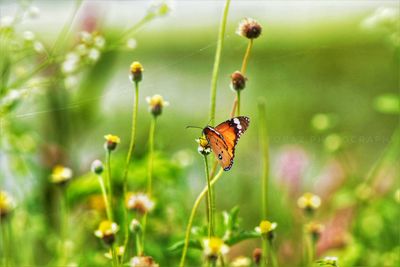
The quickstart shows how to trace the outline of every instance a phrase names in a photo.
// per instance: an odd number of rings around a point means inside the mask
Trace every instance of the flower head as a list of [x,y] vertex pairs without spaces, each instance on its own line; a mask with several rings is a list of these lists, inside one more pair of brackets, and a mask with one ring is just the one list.
[[274,237],[274,230],[276,229],[277,225],[277,223],[275,222],[271,222],[267,220],[264,220],[260,222],[259,226],[255,228],[256,232],[260,233],[262,236],[267,238],[271,241]]
[[99,225],[98,229],[94,232],[95,236],[102,239],[106,244],[112,244],[115,240],[115,235],[118,231],[119,230],[119,226],[114,222],[107,220],[103,220]]
[[140,82],[142,79],[142,74],[144,70],[143,66],[138,61],[134,61],[130,66],[130,79],[134,82]]
[[254,39],[259,37],[262,31],[262,28],[260,24],[255,20],[251,18],[244,18],[240,23],[236,33],[240,35],[249,39]]
[[118,136],[110,134],[106,135],[104,137],[106,140],[105,146],[106,150],[111,151],[115,150],[117,146],[120,142],[120,138]]
[[326,256],[324,259],[320,260],[319,260],[316,262],[320,265],[318,266],[331,267],[337,267],[338,258],[333,256]]
[[127,208],[131,210],[137,211],[138,213],[143,214],[150,212],[154,207],[155,205],[153,201],[146,194],[142,193],[138,193],[136,194],[132,194],[128,195],[126,202]]
[[0,218],[5,218],[15,207],[15,202],[11,195],[4,191],[0,191]]
[[318,240],[320,236],[324,229],[324,225],[321,224],[313,221],[305,225],[305,231],[309,234],[310,234],[313,240],[316,241]]
[[158,264],[154,261],[152,257],[148,256],[138,256],[131,258],[130,263],[130,267],[159,267],[159,264]]
[[217,260],[219,255],[224,255],[228,253],[229,252],[229,248],[223,241],[223,240],[217,237],[212,237],[209,239],[204,239],[203,242],[203,251],[205,256],[210,260]]
[[60,184],[62,185],[68,182],[72,177],[73,173],[71,169],[63,166],[61,165],[56,165],[53,169],[50,178],[51,182],[56,184]]
[[205,136],[202,136],[195,140],[199,144],[198,148],[198,152],[203,155],[207,155],[211,153],[211,148],[209,142],[206,138]]
[[94,173],[99,175],[102,174],[102,173],[104,169],[104,167],[103,163],[99,160],[95,160],[91,165],[91,169]]
[[231,76],[231,89],[235,91],[239,91],[244,89],[245,87],[247,78],[239,71],[235,71]]
[[[118,246],[115,251],[116,251],[116,254],[119,259],[123,259],[122,258],[125,252],[125,247],[123,246]],[[105,257],[109,259],[112,259],[112,251],[110,247],[110,250],[104,254]]]
[[132,219],[132,220],[129,226],[130,231],[135,234],[140,233],[142,231],[142,227],[140,223],[137,219]]
[[149,104],[149,111],[156,117],[160,115],[161,115],[162,111],[164,106],[168,106],[169,104],[169,102],[165,101],[161,95],[157,95],[157,94],[151,97],[147,97],[146,100]]
[[318,209],[321,204],[321,200],[320,197],[311,193],[305,193],[298,199],[297,203],[299,207],[307,212],[311,212],[311,213],[317,209]]

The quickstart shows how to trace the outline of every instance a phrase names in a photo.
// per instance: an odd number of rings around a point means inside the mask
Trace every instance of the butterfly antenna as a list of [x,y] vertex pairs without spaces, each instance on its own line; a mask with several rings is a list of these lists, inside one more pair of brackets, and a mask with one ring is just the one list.
[[194,126],[186,126],[186,129],[190,128],[194,128],[203,129],[202,127]]

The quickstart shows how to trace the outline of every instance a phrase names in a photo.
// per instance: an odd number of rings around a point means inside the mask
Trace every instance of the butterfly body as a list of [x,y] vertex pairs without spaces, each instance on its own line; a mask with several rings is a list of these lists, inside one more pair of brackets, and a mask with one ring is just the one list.
[[228,120],[220,124],[215,127],[207,126],[203,129],[203,133],[207,140],[211,148],[223,169],[226,171],[230,170],[232,166],[235,153],[235,148],[237,143],[241,136],[247,129],[250,121],[248,117],[243,116],[239,116]]

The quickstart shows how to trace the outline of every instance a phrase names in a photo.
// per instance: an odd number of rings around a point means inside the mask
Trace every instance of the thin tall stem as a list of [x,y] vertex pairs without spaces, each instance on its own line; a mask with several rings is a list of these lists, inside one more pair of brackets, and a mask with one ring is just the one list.
[[113,221],[113,215],[112,202],[113,196],[111,176],[111,151],[107,150],[106,154],[107,178],[107,183],[108,199],[110,211],[110,220]]
[[139,82],[134,82],[135,90],[134,104],[132,108],[131,136],[129,148],[126,160],[125,165],[123,176],[123,190],[124,222],[125,220],[124,227],[124,234],[125,232],[124,241],[124,251],[127,252],[127,247],[129,240],[129,231],[128,211],[125,205],[125,199],[127,195],[128,191],[128,179],[129,168],[133,152],[135,147],[136,138],[136,134],[137,116],[138,110],[139,88]]
[[238,90],[237,93],[237,97],[236,95],[237,101],[237,116],[240,116],[240,92],[242,91]]
[[154,115],[151,121],[149,133],[149,151],[148,168],[148,172],[147,189],[147,193],[149,197],[151,196],[152,192],[152,184],[153,172],[154,152],[154,142],[155,134],[156,118]]
[[253,44],[253,39],[250,39],[247,47],[246,52],[243,59],[242,64],[241,71],[242,75],[245,75],[245,73],[247,69],[247,65],[249,58],[250,54]]
[[[193,221],[197,210],[202,200],[207,193],[208,189],[208,186],[206,186],[199,195],[195,201],[195,202],[192,208],[188,223],[186,230],[184,245],[180,262],[180,267],[184,267],[185,265],[185,261],[188,248]],[[218,180],[222,175],[223,171],[222,167],[220,170],[212,180],[211,179],[210,185],[213,186]]]
[[104,184],[103,177],[101,175],[97,175],[98,179],[101,189],[104,203],[105,203],[106,208],[106,212],[108,220],[111,220],[111,214],[110,205],[108,201],[106,189]]
[[211,186],[210,176],[209,173],[208,160],[206,155],[204,155],[205,171],[207,183],[207,192],[208,192],[207,196],[208,202],[207,200],[208,208],[208,215],[209,219],[208,226],[208,238],[211,238],[214,234],[214,212],[213,189]]
[[216,51],[212,76],[211,83],[210,106],[210,124],[212,125],[216,124],[215,123],[216,97],[217,85],[220,61],[222,52],[225,33],[226,25],[228,14],[230,2],[230,0],[226,0],[224,9],[223,14],[221,20],[219,31]]
[[261,185],[262,193],[261,191],[262,199],[262,212],[261,210],[262,219],[265,220],[267,219],[268,199],[269,177],[269,141],[267,127],[266,116],[265,101],[261,99],[258,104],[259,114],[259,126],[260,124],[259,133],[259,141],[261,146],[262,154],[262,170],[261,181],[262,187]]

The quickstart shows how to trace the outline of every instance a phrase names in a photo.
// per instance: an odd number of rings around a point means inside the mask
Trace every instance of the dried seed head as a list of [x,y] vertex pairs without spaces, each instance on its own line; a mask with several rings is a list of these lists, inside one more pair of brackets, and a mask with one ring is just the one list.
[[136,83],[141,81],[142,79],[142,74],[144,70],[144,69],[140,62],[136,61],[135,61],[131,64],[130,69],[130,77],[131,81]]
[[249,39],[254,39],[259,37],[262,31],[262,28],[260,24],[255,20],[251,18],[244,18],[240,23],[238,28],[237,33],[238,34]]
[[324,225],[321,224],[313,221],[305,225],[305,231],[309,234],[310,234],[313,240],[316,241],[318,240],[320,236],[324,229]]
[[231,89],[235,91],[239,91],[244,89],[245,87],[247,78],[239,71],[235,71],[231,76]]
[[130,259],[130,267],[159,267],[159,264],[158,264],[154,261],[152,257],[148,256],[136,256]]
[[154,209],[155,203],[149,198],[147,194],[142,193],[138,193],[134,194],[132,193],[127,196],[126,203],[127,208],[135,211],[142,215],[151,211]]

